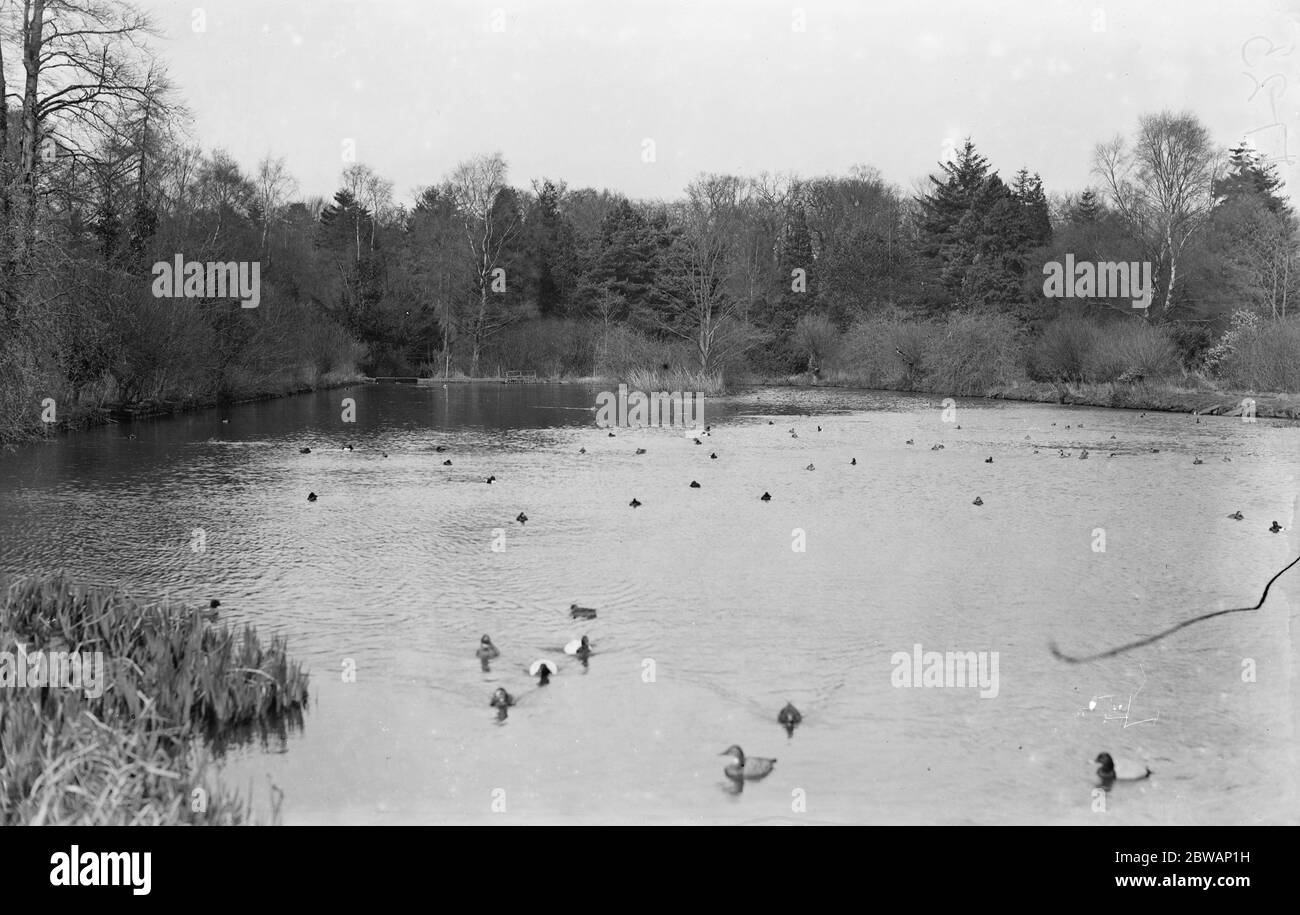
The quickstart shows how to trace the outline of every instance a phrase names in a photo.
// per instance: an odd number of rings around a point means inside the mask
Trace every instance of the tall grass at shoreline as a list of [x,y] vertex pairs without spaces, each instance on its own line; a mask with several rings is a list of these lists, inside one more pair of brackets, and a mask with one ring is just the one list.
[[232,742],[275,736],[283,740],[291,728],[299,727],[308,701],[308,677],[288,656],[284,640],[275,637],[264,647],[251,626],[238,630],[211,624],[202,614],[171,603],[144,603],[115,591],[77,586],[58,575],[14,581],[0,600],[0,652],[66,651],[74,654],[102,652],[104,680],[101,696],[66,687],[20,685],[0,690],[0,824],[237,824],[251,821],[251,803],[216,783],[209,764]]

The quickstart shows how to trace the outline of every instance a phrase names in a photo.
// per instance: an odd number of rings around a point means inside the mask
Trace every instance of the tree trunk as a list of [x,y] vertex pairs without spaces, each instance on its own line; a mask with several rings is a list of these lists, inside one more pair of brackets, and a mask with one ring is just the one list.
[[29,258],[35,246],[35,221],[37,205],[37,188],[35,178],[37,154],[37,136],[39,128],[37,105],[44,22],[45,0],[32,0],[29,18],[24,23],[23,48],[23,63],[25,74],[21,144],[21,179],[24,206],[20,258],[24,262]]

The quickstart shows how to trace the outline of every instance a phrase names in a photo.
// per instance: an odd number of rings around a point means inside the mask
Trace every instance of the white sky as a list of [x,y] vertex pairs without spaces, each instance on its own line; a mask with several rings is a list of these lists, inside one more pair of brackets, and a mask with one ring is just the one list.
[[[480,152],[503,151],[517,187],[542,175],[644,197],[675,197],[699,171],[843,173],[853,164],[871,164],[904,188],[934,168],[948,141],[969,135],[1006,178],[1022,165],[1041,173],[1050,193],[1088,185],[1093,146],[1119,132],[1131,134],[1141,112],[1191,109],[1226,147],[1251,130],[1265,155],[1300,160],[1300,0],[985,0],[981,2],[797,0],[793,3],[614,0],[142,0],[164,34],[160,46],[204,148],[223,147],[249,168],[267,151],[285,157],[304,194],[332,195],[338,184],[344,140],[354,140],[358,159],[395,182],[399,199],[440,178],[459,160]],[[1280,165],[1291,188],[1300,180],[1300,166]],[[642,162],[644,139],[655,141],[656,162]],[[200,10],[206,29],[194,30]]]

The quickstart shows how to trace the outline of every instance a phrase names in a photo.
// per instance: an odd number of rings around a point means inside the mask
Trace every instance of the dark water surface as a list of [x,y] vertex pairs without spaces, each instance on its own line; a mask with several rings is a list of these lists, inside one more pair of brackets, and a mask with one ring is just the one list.
[[[81,580],[121,585],[139,596],[222,600],[222,619],[285,635],[313,677],[306,727],[281,746],[243,749],[229,757],[222,775],[264,802],[271,782],[283,790],[285,823],[487,822],[1294,823],[1300,820],[1296,598],[1300,568],[1277,581],[1262,611],[1220,617],[1108,661],[1071,666],[1052,659],[1048,643],[1083,654],[1138,638],[1201,612],[1256,603],[1265,581],[1300,552],[1296,531],[1300,428],[1284,423],[963,400],[946,423],[938,398],[829,390],[770,389],[707,403],[704,445],[669,429],[607,431],[594,427],[595,386],[360,386],[179,418],[93,430],[0,456],[0,572],[67,570]],[[894,655],[922,650],[998,653],[998,690],[893,686]],[[1156,776],[1095,798],[1092,759],[1101,750],[1143,759]],[[730,744],[780,761],[770,777],[730,794],[719,753]],[[488,697],[500,685],[521,699],[505,722],[496,723]],[[586,669],[559,649],[585,632],[597,650]],[[503,655],[485,674],[473,654],[482,633],[490,633]],[[774,719],[786,700],[801,708],[805,721],[790,740]],[[561,667],[549,687],[537,688],[525,668],[542,656]],[[568,619],[571,602],[600,609],[588,624]],[[357,423],[340,422],[342,397],[356,398]],[[203,553],[190,549],[196,529],[207,536]]]

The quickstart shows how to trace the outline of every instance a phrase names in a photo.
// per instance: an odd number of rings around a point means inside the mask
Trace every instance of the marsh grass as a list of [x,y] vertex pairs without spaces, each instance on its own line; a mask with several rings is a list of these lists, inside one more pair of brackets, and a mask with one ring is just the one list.
[[726,385],[722,372],[708,372],[679,368],[661,369],[633,368],[625,373],[622,379],[631,389],[648,393],[653,392],[697,392],[711,396],[726,394]]
[[284,640],[275,637],[264,647],[251,626],[239,630],[209,624],[202,615],[171,603],[145,604],[116,591],[75,586],[59,576],[15,580],[0,600],[0,651],[15,654],[20,643],[30,654],[42,649],[103,654],[103,694],[92,698],[82,689],[19,686],[0,690],[0,824],[237,824],[251,821],[251,804],[213,781],[209,764],[232,743],[277,735],[283,740],[291,728],[300,727],[308,699],[307,675],[287,657]]

